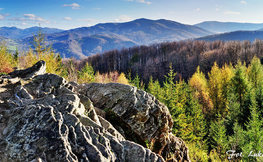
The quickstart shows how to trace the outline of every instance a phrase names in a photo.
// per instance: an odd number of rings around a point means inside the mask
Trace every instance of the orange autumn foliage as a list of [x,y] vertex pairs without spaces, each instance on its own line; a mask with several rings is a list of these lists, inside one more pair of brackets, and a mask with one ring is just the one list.
[[4,42],[2,43],[3,45],[0,46],[0,74],[3,73],[7,73],[12,72],[14,67],[16,66],[16,62],[13,58],[12,54],[8,51],[6,46],[4,46],[4,43]]

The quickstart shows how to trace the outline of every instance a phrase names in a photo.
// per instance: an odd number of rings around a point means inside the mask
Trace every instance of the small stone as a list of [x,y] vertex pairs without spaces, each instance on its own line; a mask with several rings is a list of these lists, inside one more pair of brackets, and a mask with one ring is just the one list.
[[30,149],[30,145],[29,144],[25,144],[24,143],[23,148],[24,151],[28,151]]

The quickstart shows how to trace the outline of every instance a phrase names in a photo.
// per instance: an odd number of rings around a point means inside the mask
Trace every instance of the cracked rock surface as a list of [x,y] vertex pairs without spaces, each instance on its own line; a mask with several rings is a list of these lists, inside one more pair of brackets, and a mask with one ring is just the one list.
[[94,106],[106,112],[105,118],[127,139],[130,140],[135,141],[141,145],[148,148],[157,154],[161,155],[166,161],[190,161],[188,154],[188,149],[182,139],[176,137],[171,133],[173,125],[173,121],[168,109],[165,105],[160,102],[152,95],[142,90],[139,90],[133,86],[116,83],[109,83],[105,84],[101,83],[93,83],[89,84],[83,84],[75,87],[75,91],[88,97],[92,101]]
[[[0,76],[0,162],[35,162],[39,161],[46,162],[92,162],[98,161],[105,162],[109,161],[124,162],[151,162],[174,161],[190,161],[188,154],[188,149],[182,140],[173,136],[170,132],[173,123],[170,115],[168,109],[151,95],[143,91],[138,90],[134,87],[120,84],[87,84],[79,85],[75,83],[69,83],[63,78],[53,74],[45,73],[45,62],[41,61],[29,69],[16,71],[4,76]],[[122,121],[122,124],[115,124]]]

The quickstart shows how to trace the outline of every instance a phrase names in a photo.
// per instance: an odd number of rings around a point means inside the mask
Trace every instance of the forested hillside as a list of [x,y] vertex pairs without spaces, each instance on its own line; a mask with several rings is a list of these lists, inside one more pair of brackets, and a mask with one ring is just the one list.
[[[48,68],[47,72],[61,75],[70,81],[75,81],[79,83],[83,83],[100,82],[104,83],[111,82],[116,82],[133,85],[152,94],[160,101],[166,105],[169,109],[174,121],[173,133],[184,140],[188,145],[192,161],[211,161],[215,162],[226,161],[229,156],[225,153],[229,150],[235,150],[237,154],[243,152],[242,161],[261,161],[260,157],[247,156],[250,152],[257,153],[262,147],[263,124],[260,120],[263,116],[263,68],[261,61],[263,50],[263,40],[256,40],[252,43],[248,41],[235,41],[227,42],[217,41],[213,42],[197,41],[186,41],[156,44],[149,46],[139,46],[127,49],[109,51],[93,56],[81,61],[70,59],[62,61],[61,57],[50,48],[45,47],[43,36],[40,31],[34,38],[34,44],[35,50],[12,53],[8,51],[6,46],[2,44],[0,47],[0,73],[6,73],[12,71],[15,66],[20,69],[31,66],[39,60],[45,60]],[[240,160],[241,157],[232,156],[232,160]]]
[[151,75],[155,81],[157,79],[162,83],[165,79],[164,74],[169,73],[169,65],[172,64],[173,70],[177,72],[176,79],[182,78],[186,81],[193,75],[199,65],[201,71],[207,76],[215,61],[219,67],[223,67],[226,64],[236,65],[239,59],[242,63],[244,62],[248,65],[254,56],[261,58],[263,55],[263,40],[255,40],[254,42],[246,41],[231,41],[227,42],[221,41],[208,42],[204,41],[191,41],[169,42],[157,44],[153,44],[149,46],[137,46],[130,48],[124,48],[120,50],[113,50],[91,56],[81,61],[84,66],[86,61],[91,64],[95,71],[99,71],[101,73],[106,73],[112,71],[125,72],[127,75],[130,70],[133,79],[137,73],[144,83],[148,83]]

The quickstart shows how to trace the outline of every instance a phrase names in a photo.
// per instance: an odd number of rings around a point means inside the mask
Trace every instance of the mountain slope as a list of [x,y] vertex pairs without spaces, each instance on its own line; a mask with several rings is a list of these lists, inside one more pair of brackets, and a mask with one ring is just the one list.
[[201,40],[210,41],[221,40],[225,41],[236,40],[241,40],[239,41],[247,40],[254,41],[256,39],[263,39],[263,31],[236,31],[234,32],[230,32],[221,34],[217,34],[203,37],[198,38],[195,40]]
[[110,23],[98,24],[94,26],[90,27],[85,27],[68,30],[61,33],[71,33],[75,34],[79,36],[88,36],[96,34],[116,34],[121,35],[134,41],[140,44],[149,44],[158,42],[163,41],[174,41],[203,36],[208,35],[214,34],[214,33],[195,26],[187,25],[172,21],[163,19],[159,20],[139,19],[130,22],[120,23]]
[[234,31],[241,30],[257,30],[263,28],[263,23],[261,24],[249,23],[245,23],[227,22],[210,21],[206,21],[198,24],[193,25],[207,30],[209,30],[215,32],[221,33]]
[[59,52],[62,56],[63,57],[68,58],[73,56],[77,58],[83,58],[86,56],[92,55],[98,53],[102,53],[103,51],[107,51],[113,49],[120,49],[123,47],[129,47],[133,46],[138,45],[137,43],[129,39],[124,38],[118,35],[109,35],[103,34],[105,35],[101,35],[97,34],[99,35],[94,35],[71,39],[70,40],[70,36],[66,35],[62,36],[65,38],[69,38],[69,39],[60,40],[56,40],[56,42],[53,41],[52,47]]
[[[88,36],[81,36],[76,34],[64,32],[62,35],[61,33],[55,34],[48,34],[46,38],[48,45],[52,44],[52,47],[55,51],[60,53],[63,58],[67,58],[74,57],[78,59],[79,59],[98,53],[102,53],[103,51],[107,51],[113,49],[120,49],[123,47],[131,47],[139,44],[133,41],[122,36],[120,36],[116,34],[109,34],[111,35],[103,34],[99,34]],[[33,37],[28,37],[28,38],[17,40],[21,46],[21,47],[26,48],[25,46],[22,46],[22,44],[30,45],[30,43],[33,39]],[[33,45],[32,48],[34,48]]]
[[[33,27],[24,29],[20,29],[15,27],[0,27],[0,36],[1,36],[13,39],[20,39],[32,36],[32,34],[35,34],[39,29],[39,27]],[[54,33],[63,31],[64,30],[53,28],[40,28],[42,29],[44,33]]]

